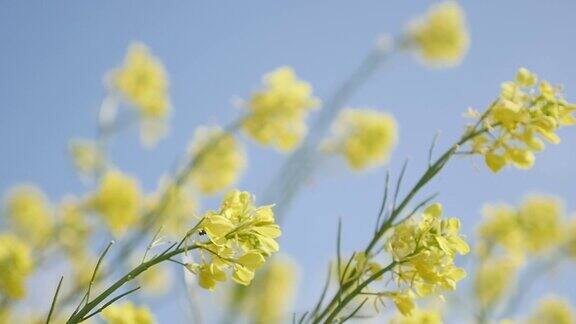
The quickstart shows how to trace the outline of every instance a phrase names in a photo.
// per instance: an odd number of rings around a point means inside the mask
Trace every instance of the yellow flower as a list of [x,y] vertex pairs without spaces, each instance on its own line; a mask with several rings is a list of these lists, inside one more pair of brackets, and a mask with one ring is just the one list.
[[433,309],[422,309],[414,308],[410,316],[398,315],[389,321],[392,324],[443,324],[442,315],[439,310]]
[[254,306],[256,307],[254,319],[254,323],[260,324],[271,323],[281,323],[287,316],[295,294],[298,279],[296,263],[287,257],[276,257],[272,259],[263,279],[260,289],[255,290]]
[[[184,186],[177,187],[170,183],[169,178],[164,178],[161,182],[159,187],[155,194],[147,198],[148,207],[149,211],[158,208],[159,204],[164,204],[162,216],[160,222],[162,226],[162,230],[161,234],[166,234],[171,237],[176,238],[182,237],[188,230],[191,224],[196,218],[196,213],[198,209],[199,203],[190,190]],[[163,196],[164,202],[160,201]]]
[[11,234],[0,234],[0,293],[5,296],[11,299],[20,299],[26,296],[26,280],[33,270],[33,262],[30,249],[24,242],[17,237]]
[[153,316],[149,310],[145,307],[137,307],[130,302],[128,302],[121,304],[113,304],[108,307],[102,311],[102,317],[106,322],[108,324],[151,324],[155,322]]
[[479,227],[478,232],[481,242],[482,248],[486,250],[481,252],[481,256],[489,254],[492,247],[498,245],[504,248],[506,252],[515,257],[523,258],[524,250],[524,236],[519,224],[516,210],[512,206],[502,205],[487,205],[483,210],[483,214],[484,220]]
[[91,231],[82,209],[81,203],[72,197],[69,197],[64,199],[59,208],[59,222],[57,232],[58,241],[67,253],[72,254],[83,253]]
[[408,42],[413,44],[417,47],[418,53],[424,61],[435,66],[449,66],[458,65],[468,50],[469,44],[469,36],[466,25],[464,13],[460,6],[455,2],[451,1],[447,1],[436,5],[431,8],[426,16],[416,20],[411,24],[407,34]]
[[525,254],[532,255],[539,255],[561,245],[564,241],[562,219],[564,215],[564,210],[561,202],[553,197],[539,196],[530,196],[517,208],[506,206],[489,206],[485,208],[484,213],[486,220],[480,225],[479,234],[483,248],[489,249],[500,245],[507,253],[521,261]]
[[[226,195],[218,211],[210,211],[205,214],[200,224],[198,233],[200,237],[207,236],[207,241],[199,243],[201,247],[201,264],[192,263],[187,265],[188,270],[197,275],[201,287],[213,290],[217,282],[226,281],[226,275],[225,270],[231,268],[233,273],[232,277],[234,281],[247,286],[253,279],[255,270],[263,265],[265,258],[278,251],[279,247],[275,239],[281,235],[280,227],[275,222],[271,206],[254,207],[252,196],[247,192],[242,192],[235,190]],[[203,252],[210,252],[206,256]]]
[[558,144],[560,139],[556,132],[562,126],[576,125],[576,117],[572,116],[576,109],[576,105],[569,103],[563,99],[560,89],[551,86],[546,80],[537,85],[537,77],[525,68],[521,68],[518,72],[515,81],[506,82],[502,84],[499,98],[489,109],[482,123],[488,127],[488,132],[475,137],[472,142],[472,152],[483,155],[487,166],[494,172],[498,172],[507,165],[511,164],[520,169],[528,169],[533,166],[535,159],[535,153],[544,149],[544,140],[553,144]]
[[10,224],[16,233],[28,241],[34,244],[44,244],[51,234],[53,229],[52,211],[47,199],[41,190],[35,186],[31,185],[22,185],[13,189],[9,194],[6,201],[8,219]]
[[165,70],[161,62],[151,54],[148,48],[144,44],[136,43],[130,46],[124,61],[124,65],[112,72],[111,77],[111,85],[114,91],[116,91],[126,100],[137,108],[143,118],[152,119],[162,119],[166,118],[170,110],[170,106],[168,94],[168,82]]
[[567,251],[569,255],[573,258],[576,258],[576,217],[573,216],[570,221],[565,231],[564,237],[566,238],[566,243],[565,241]]
[[442,220],[442,208],[440,204],[436,203],[426,208],[422,216],[422,220],[418,223],[411,218],[396,227],[393,234],[386,243],[386,248],[392,255],[397,264],[395,271],[398,282],[414,289],[419,296],[426,296],[440,293],[445,290],[455,290],[457,282],[464,278],[466,274],[464,270],[454,265],[455,254],[463,255],[469,253],[469,246],[459,234],[460,224],[458,218],[453,218]]
[[103,169],[105,165],[105,159],[100,150],[95,142],[87,140],[73,140],[70,144],[70,152],[74,166],[81,175],[89,177],[93,177],[98,171]]
[[521,227],[526,239],[524,241],[528,252],[534,254],[542,253],[559,245],[563,239],[562,234],[562,219],[564,214],[564,210],[562,204],[559,200],[552,197],[540,196],[531,196],[520,206],[519,215]]
[[415,305],[413,293],[409,290],[401,293],[394,293],[390,295],[399,312],[404,316],[410,317],[415,309]]
[[89,200],[89,206],[102,217],[106,224],[114,235],[118,236],[123,234],[128,228],[136,223],[139,217],[142,200],[140,189],[137,181],[131,177],[124,174],[119,171],[113,171],[106,172],[102,179],[98,189]]
[[540,304],[538,310],[529,318],[528,323],[533,324],[551,323],[558,324],[573,324],[576,320],[576,316],[571,306],[567,300],[562,299],[554,297],[549,297],[539,302]]
[[190,155],[199,157],[197,165],[193,168],[190,176],[193,183],[202,193],[209,194],[214,194],[232,185],[237,181],[245,167],[246,163],[246,156],[244,150],[234,137],[230,134],[225,134],[219,127],[206,128],[204,127],[197,130],[190,149]]
[[148,294],[157,296],[162,295],[166,293],[170,290],[172,282],[172,278],[169,269],[160,265],[156,265],[156,266],[148,268],[145,272],[138,276],[138,281],[144,292]]
[[397,142],[398,133],[395,119],[391,115],[373,110],[369,109],[348,109],[341,112],[333,127],[333,138],[328,139],[324,145],[328,152],[334,152],[343,155],[352,169],[359,170],[382,165],[387,162],[391,153]]
[[249,114],[243,125],[243,129],[246,134],[262,145],[271,146],[281,151],[290,151],[296,147],[307,132],[306,119],[310,110],[318,106],[318,100],[312,96],[312,89],[309,84],[298,79],[291,67],[281,67],[266,75],[263,80],[264,89],[254,93],[248,104]]
[[486,308],[493,305],[499,301],[502,296],[506,293],[514,281],[517,272],[518,264],[513,259],[505,258],[499,258],[497,259],[493,259],[485,260],[479,267],[474,281],[476,298],[482,307]]

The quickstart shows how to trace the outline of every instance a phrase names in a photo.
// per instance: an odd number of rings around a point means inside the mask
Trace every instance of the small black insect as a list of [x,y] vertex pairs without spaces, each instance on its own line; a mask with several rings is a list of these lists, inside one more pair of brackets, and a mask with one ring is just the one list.
[[202,228],[199,232],[199,235],[202,236],[207,234],[205,230],[203,229]]

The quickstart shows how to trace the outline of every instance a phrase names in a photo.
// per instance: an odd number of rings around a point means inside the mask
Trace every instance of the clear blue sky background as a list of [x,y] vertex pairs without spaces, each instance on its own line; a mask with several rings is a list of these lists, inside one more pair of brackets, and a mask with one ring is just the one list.
[[[141,150],[134,132],[122,135],[112,148],[112,157],[122,169],[140,177],[143,186],[149,191],[155,188],[158,179],[183,152],[196,126],[207,124],[226,124],[239,114],[230,102],[236,96],[245,98],[259,85],[261,75],[281,65],[292,65],[302,79],[310,81],[318,97],[325,99],[354,68],[382,33],[399,33],[408,19],[425,11],[434,1],[329,0],[267,1],[5,1],[0,1],[0,139],[0,191],[23,181],[38,183],[54,200],[69,192],[82,192],[85,188],[75,175],[65,153],[69,138],[94,136],[97,107],[105,93],[102,81],[104,73],[121,62],[127,45],[134,40],[145,42],[164,62],[170,76],[172,101],[174,106],[170,137],[154,151]],[[391,161],[391,169],[397,173],[405,157],[411,160],[406,181],[411,184],[423,169],[429,143],[437,130],[443,131],[438,148],[443,148],[459,135],[465,122],[461,115],[470,105],[482,110],[498,93],[500,83],[513,77],[518,67],[525,66],[551,81],[565,84],[567,99],[576,100],[575,36],[574,17],[576,2],[566,1],[467,1],[462,3],[467,15],[472,41],[469,53],[462,65],[455,69],[431,70],[421,65],[411,57],[395,57],[353,97],[348,105],[375,107],[394,114],[400,125],[400,143]],[[336,160],[321,171],[297,198],[284,227],[282,250],[300,263],[302,278],[296,310],[304,310],[317,298],[327,262],[333,257],[337,218],[343,218],[345,251],[364,246],[373,225],[384,177],[384,169],[354,175]],[[471,159],[456,159],[429,188],[428,193],[438,191],[448,214],[461,217],[470,237],[479,219],[481,206],[487,202],[519,202],[525,194],[535,192],[554,194],[566,199],[569,210],[575,210],[576,180],[576,129],[562,131],[563,144],[550,147],[537,156],[536,166],[529,172],[510,169],[497,175],[475,168]],[[250,166],[238,187],[259,193],[285,157],[248,143]],[[177,303],[164,303],[155,310],[161,322],[182,321],[183,315]],[[537,285],[535,292],[553,291],[576,300],[576,284]],[[214,200],[203,203],[206,208],[215,207]],[[528,300],[523,310],[533,303]]]

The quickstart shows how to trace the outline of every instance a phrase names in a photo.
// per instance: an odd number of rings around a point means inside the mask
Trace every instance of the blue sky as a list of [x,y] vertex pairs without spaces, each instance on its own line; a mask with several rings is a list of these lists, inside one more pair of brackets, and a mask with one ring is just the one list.
[[[64,152],[71,137],[94,137],[97,107],[105,94],[103,75],[122,60],[126,48],[131,41],[143,41],[163,60],[170,76],[172,100],[174,107],[170,136],[151,152],[140,148],[135,131],[124,134],[112,145],[112,157],[121,169],[139,176],[147,191],[155,189],[159,177],[182,155],[196,127],[200,125],[226,124],[240,114],[231,103],[235,97],[246,98],[258,85],[264,73],[282,65],[291,65],[300,77],[310,82],[319,98],[326,99],[367,53],[380,34],[400,32],[410,18],[425,11],[433,1],[324,0],[264,1],[110,1],[78,1],[0,1],[0,111],[1,191],[21,182],[37,182],[54,200],[69,192],[83,192],[85,188],[75,175]],[[500,83],[513,77],[518,67],[525,66],[554,83],[564,83],[567,99],[576,100],[576,77],[573,14],[576,10],[576,1],[530,1],[463,1],[471,34],[471,47],[462,65],[454,69],[436,70],[425,67],[409,56],[392,58],[348,103],[351,107],[373,107],[394,114],[400,125],[400,141],[389,166],[396,174],[406,157],[411,159],[406,181],[411,184],[423,169],[429,144],[435,132],[441,130],[438,148],[447,147],[461,132],[465,121],[461,114],[470,106],[483,110],[497,94]],[[344,226],[344,247],[347,252],[363,246],[373,225],[384,180],[384,169],[357,174],[349,172],[340,161],[331,161],[310,181],[297,198],[284,225],[283,252],[295,258],[300,265],[302,279],[297,311],[310,306],[319,292],[325,266],[333,255],[337,219],[341,216]],[[576,210],[576,167],[576,128],[560,131],[563,142],[558,146],[550,146],[538,156],[535,167],[528,172],[510,169],[496,175],[475,166],[470,158],[455,159],[425,192],[438,192],[448,214],[461,217],[466,231],[471,237],[483,204],[489,202],[518,203],[525,194],[536,192],[558,195],[567,201],[568,211]],[[249,167],[239,184],[240,188],[259,194],[286,157],[246,141],[249,154]],[[576,296],[576,285],[542,285],[536,287],[536,292],[553,291],[566,296]],[[177,303],[157,309],[159,320],[183,319]],[[204,208],[215,207],[215,199],[203,203]]]

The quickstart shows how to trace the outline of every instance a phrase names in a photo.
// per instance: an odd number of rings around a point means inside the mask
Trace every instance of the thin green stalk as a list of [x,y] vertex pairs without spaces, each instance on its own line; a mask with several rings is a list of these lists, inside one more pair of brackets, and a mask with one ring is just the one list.
[[57,300],[64,277],[62,276],[61,276],[51,303],[51,306],[48,315],[47,314],[46,324],[49,324],[51,320],[53,312],[54,311]]
[[[348,294],[339,303],[337,298],[335,297],[340,295],[338,294],[334,297],[331,302],[326,308],[324,312],[313,321],[314,324],[319,323],[325,315],[329,315],[323,323],[333,323],[334,319],[345,306],[355,297],[362,292],[363,289],[372,282],[376,280],[396,266],[399,262],[393,261],[389,265],[375,273],[361,283],[353,290]],[[330,312],[331,308],[336,305],[334,309]]]
[[185,252],[199,248],[200,247],[195,245],[188,247],[181,247],[172,251],[162,254],[143,263],[142,263],[118,280],[97,296],[91,301],[87,303],[67,321],[68,324],[79,323],[86,319],[89,313],[111,295],[124,285],[137,277],[142,273],[152,267],[175,256]]
[[368,256],[380,239],[393,225],[394,220],[398,217],[412,200],[417,193],[428,183],[432,180],[437,173],[441,171],[450,159],[459,148],[473,138],[488,131],[488,128],[482,128],[479,130],[473,131],[466,134],[456,143],[454,144],[439,157],[434,163],[429,166],[424,173],[397,207],[394,208],[391,213],[389,218],[383,223],[376,235],[372,239],[365,250],[365,252]]

